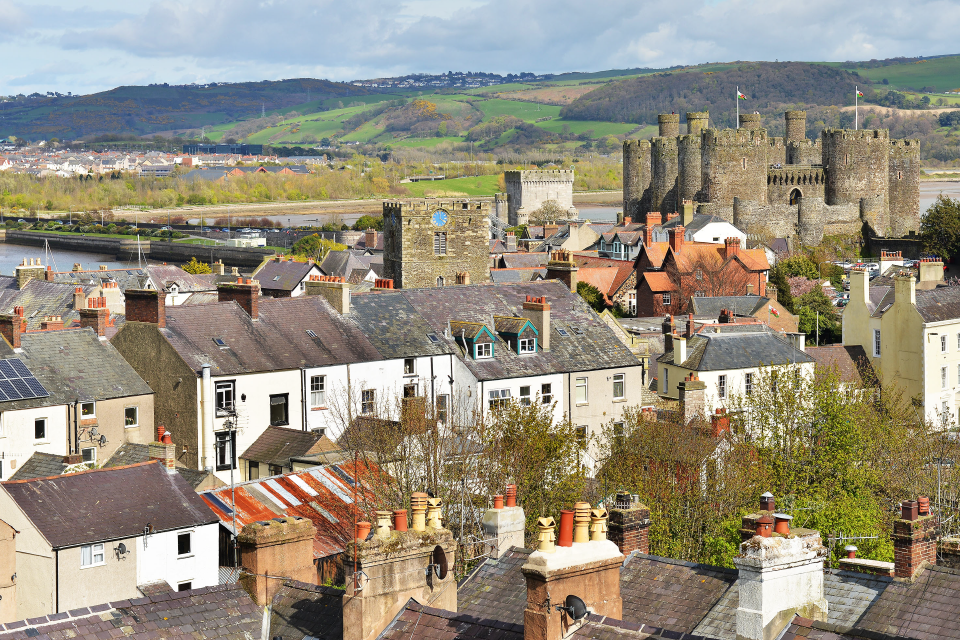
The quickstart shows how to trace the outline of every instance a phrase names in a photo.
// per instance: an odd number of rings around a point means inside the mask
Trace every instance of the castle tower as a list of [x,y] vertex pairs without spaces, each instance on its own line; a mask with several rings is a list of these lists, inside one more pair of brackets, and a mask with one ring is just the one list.
[[659,132],[659,137],[675,137],[679,135],[679,114],[658,114]]
[[678,205],[677,191],[678,185],[678,137],[656,137],[651,142],[651,193],[650,210],[665,212],[676,212]]
[[761,115],[756,113],[741,113],[739,116],[739,124],[741,129],[751,130],[762,129]]
[[[701,132],[685,135],[678,137],[678,202],[686,200],[695,201],[699,199],[702,185],[702,175],[701,158],[702,154],[701,141]],[[673,211],[669,209],[661,209],[661,211]]]
[[407,288],[449,286],[457,283],[458,275],[469,274],[470,281],[477,283],[489,281],[489,219],[493,203],[470,200],[427,199],[419,201],[384,201],[383,206],[384,230],[384,265],[385,277],[393,280],[395,288]]
[[826,171],[825,200],[828,205],[859,203],[861,198],[883,197],[882,216],[886,220],[888,210],[890,145],[888,130],[857,130],[825,129],[822,133],[823,160]]
[[902,236],[913,230],[919,230],[921,214],[919,205],[920,191],[920,170],[921,164],[919,139],[911,140],[895,140],[890,142],[890,155],[888,172],[890,225],[893,236]]
[[708,128],[709,112],[686,112],[687,126],[687,131],[688,135],[699,135],[703,129]]
[[818,246],[822,240],[824,228],[824,200],[814,197],[800,197],[798,203],[798,233],[803,244],[807,246]]
[[806,112],[801,110],[792,110],[784,112],[786,136],[785,137],[787,142],[795,141],[797,142],[806,140]]
[[538,209],[549,200],[556,201],[569,217],[577,217],[577,212],[573,205],[574,170],[525,170],[523,171],[505,171],[505,179],[508,207],[508,225],[514,226],[528,223],[529,215]]
[[769,146],[766,132],[763,128],[751,130],[747,129],[731,130],[706,129],[702,136],[702,177],[703,201],[713,203],[717,214],[732,222],[734,196],[746,201],[761,203],[767,202],[767,151]]
[[651,181],[651,143],[647,140],[628,140],[623,141],[623,212],[625,216],[631,217],[635,220],[639,219],[646,211],[645,194],[649,199],[649,192]]

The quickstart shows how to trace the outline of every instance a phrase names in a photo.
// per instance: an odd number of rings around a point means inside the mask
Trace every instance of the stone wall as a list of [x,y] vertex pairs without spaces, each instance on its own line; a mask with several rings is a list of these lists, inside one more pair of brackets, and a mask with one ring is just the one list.
[[746,129],[730,130],[706,129],[703,134],[702,147],[702,186],[705,201],[720,205],[732,205],[734,197],[759,202],[766,202],[767,160],[768,139],[764,129],[750,130]]
[[769,147],[767,155],[767,161],[768,165],[779,164],[786,164],[786,146],[783,137],[773,137],[769,139]]
[[809,165],[823,165],[822,143],[820,139],[814,141],[808,140],[801,140],[797,141],[789,140],[786,144],[786,164]]
[[697,135],[699,136],[703,129],[709,128],[709,112],[686,112],[687,128],[688,135]]
[[632,216],[635,220],[641,218],[646,211],[644,200],[645,193],[649,199],[649,192],[651,181],[651,143],[647,140],[628,140],[623,142],[623,211],[626,216]]
[[785,204],[796,203],[795,196],[810,198],[814,197],[823,199],[825,186],[825,175],[822,167],[805,165],[786,165],[782,168],[776,169],[772,168],[768,170],[767,181],[767,202],[771,204]]
[[[389,201],[383,203],[385,240],[384,263],[385,277],[393,279],[395,288],[431,287],[441,285],[446,286],[457,284],[457,273],[469,273],[471,283],[489,282],[489,217],[492,203],[475,200],[451,200],[439,199],[418,201]],[[447,222],[441,226],[434,224],[433,214],[441,210],[447,213]],[[445,234],[445,253],[436,253],[437,234]]]
[[658,114],[659,134],[660,137],[675,137],[679,136],[679,126],[680,118],[679,114]]
[[902,236],[913,230],[919,229],[921,214],[919,205],[921,164],[919,140],[894,140],[890,142],[890,152],[888,178],[889,188],[889,217],[891,232],[894,236]]
[[573,192],[574,170],[523,170],[523,171],[505,171],[505,181],[508,205],[508,223],[512,226],[527,223],[527,217],[548,200],[555,200],[564,210],[573,209]]
[[798,205],[761,203],[735,198],[733,206],[733,224],[738,228],[746,232],[755,234],[768,233],[776,237],[790,237],[796,233],[798,218]]
[[[827,166],[825,198],[826,203],[831,205],[851,203],[859,203],[861,198],[883,196],[887,203],[889,173],[888,168],[890,153],[889,134],[887,130],[861,130],[857,131],[830,129],[825,129],[822,133],[823,163]],[[884,214],[888,210],[884,205]]]
[[[677,202],[681,203],[685,200],[695,201],[701,198],[702,171],[701,164],[701,133],[680,136],[678,140],[678,161]],[[701,121],[694,120],[694,125]],[[664,211],[674,211],[672,210],[660,210]]]
[[677,211],[678,202],[677,195],[679,166],[678,143],[676,137],[656,137],[651,142],[651,190],[650,211],[659,211],[665,214]]
[[792,110],[784,112],[785,123],[786,141],[797,142],[806,140],[806,112],[801,110]]

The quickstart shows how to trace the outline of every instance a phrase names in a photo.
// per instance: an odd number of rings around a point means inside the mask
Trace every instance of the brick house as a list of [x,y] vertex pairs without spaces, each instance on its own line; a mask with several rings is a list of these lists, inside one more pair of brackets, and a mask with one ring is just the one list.
[[643,317],[686,313],[692,296],[765,295],[767,276],[770,267],[764,252],[759,249],[742,249],[740,238],[727,238],[723,244],[686,242],[684,238],[685,227],[677,226],[669,230],[669,241],[661,243],[654,242],[643,246],[634,264],[637,275],[637,316]]

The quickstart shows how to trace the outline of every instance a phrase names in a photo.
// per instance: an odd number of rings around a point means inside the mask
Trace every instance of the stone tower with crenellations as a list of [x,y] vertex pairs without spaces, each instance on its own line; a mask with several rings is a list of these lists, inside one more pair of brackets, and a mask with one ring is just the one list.
[[507,212],[507,223],[511,226],[528,224],[530,215],[548,201],[555,201],[566,213],[569,218],[575,218],[579,215],[573,204],[574,170],[518,170],[504,172]]
[[806,244],[818,244],[825,233],[858,233],[866,226],[874,236],[903,237],[919,229],[920,148],[918,140],[890,140],[888,130],[824,130],[819,140],[806,139],[806,112],[795,109],[784,113],[786,136],[769,138],[758,113],[740,114],[738,130],[709,128],[707,112],[687,112],[687,133],[680,134],[680,114],[663,114],[658,117],[660,135],[649,141],[625,140],[623,147],[623,214],[642,221],[646,213],[678,211],[681,201],[695,201],[698,212],[717,215],[746,231],[798,238]]

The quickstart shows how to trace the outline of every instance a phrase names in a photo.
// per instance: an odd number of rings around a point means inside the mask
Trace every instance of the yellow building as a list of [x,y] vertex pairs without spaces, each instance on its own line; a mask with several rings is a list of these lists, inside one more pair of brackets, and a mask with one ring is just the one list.
[[905,272],[892,278],[882,278],[873,286],[866,271],[851,270],[850,301],[843,313],[843,341],[845,345],[860,345],[864,349],[885,385],[896,385],[902,388],[907,398],[914,399],[923,407],[925,418],[946,425],[956,421],[960,397],[960,287],[947,285],[943,280],[943,262],[928,259],[921,261],[918,275]]

